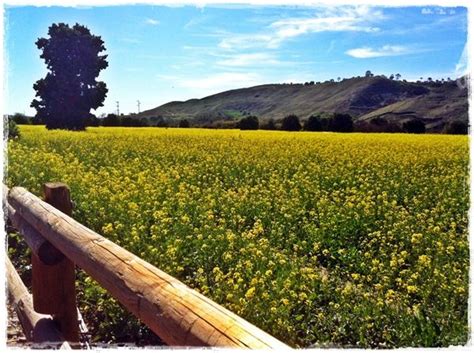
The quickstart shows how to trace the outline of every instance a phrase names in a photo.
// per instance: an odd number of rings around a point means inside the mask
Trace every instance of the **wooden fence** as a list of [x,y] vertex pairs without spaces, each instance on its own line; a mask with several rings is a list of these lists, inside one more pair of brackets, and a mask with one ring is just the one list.
[[9,190],[4,187],[4,192],[7,196],[8,217],[13,225],[22,235],[32,251],[32,299],[12,265],[7,258],[7,278],[9,291],[28,339],[36,342],[55,341],[62,348],[76,347],[79,341],[78,314],[75,291],[75,265],[79,267],[94,279],[125,307],[170,346],[205,346],[262,349],[290,349],[286,345],[213,301],[188,287],[178,280],[70,218],[72,207],[68,186],[61,183],[46,183],[44,187],[44,201],[19,186]]

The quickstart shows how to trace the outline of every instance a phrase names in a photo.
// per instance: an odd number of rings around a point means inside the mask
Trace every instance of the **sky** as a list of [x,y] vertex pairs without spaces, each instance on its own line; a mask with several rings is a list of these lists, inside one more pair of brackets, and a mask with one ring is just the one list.
[[140,5],[67,7],[49,6],[4,6],[4,47],[5,69],[4,113],[11,114],[17,112],[34,115],[35,110],[29,106],[34,97],[33,83],[47,74],[46,68],[34,43],[40,37],[47,37],[48,27],[53,23],[82,24],[104,40],[109,67],[100,74],[99,79],[105,82],[109,90],[104,106],[92,112],[97,115],[116,112],[118,100],[121,113],[137,112],[140,100],[140,112],[171,101],[200,98],[227,90],[269,83],[297,83],[359,76],[370,70],[375,74],[401,74],[402,79],[416,80],[420,77],[455,78],[467,72],[467,9],[463,7],[420,6],[404,7],[380,7],[363,5],[347,6],[299,6],[237,5],[186,6]]

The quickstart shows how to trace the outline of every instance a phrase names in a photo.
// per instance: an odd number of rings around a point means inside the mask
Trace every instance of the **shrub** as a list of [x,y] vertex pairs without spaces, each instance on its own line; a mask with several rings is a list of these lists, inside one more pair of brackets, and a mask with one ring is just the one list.
[[322,118],[318,115],[312,115],[308,118],[309,119],[305,121],[303,129],[306,131],[323,131],[323,125]]
[[249,116],[240,120],[237,126],[241,129],[239,130],[258,130],[259,126],[259,121],[257,117],[255,116]]
[[179,121],[179,128],[189,128],[190,126],[190,124],[188,120],[187,119],[183,119]]
[[104,126],[120,126],[121,124],[121,118],[115,114],[109,114],[103,119],[102,124]]
[[269,119],[266,123],[261,126],[260,128],[264,130],[277,130],[277,127],[275,122],[274,119]]
[[101,120],[97,118],[92,114],[90,114],[85,120],[85,126],[95,126],[95,127],[100,125],[101,121]]
[[333,117],[330,119],[329,124],[329,129],[330,131],[339,132],[352,132],[354,128],[352,118],[349,114],[335,113]]
[[425,133],[426,129],[425,124],[419,119],[413,119],[403,123],[403,131],[409,133],[413,133],[418,134]]
[[8,139],[15,139],[20,138],[20,132],[18,127],[14,120],[8,120]]
[[446,125],[444,132],[448,134],[463,135],[468,134],[468,125],[466,122],[459,120],[455,120]]
[[281,129],[283,130],[290,131],[300,131],[301,129],[301,125],[298,116],[297,116],[293,114],[286,116],[282,121],[282,125]]
[[14,121],[17,124],[31,124],[31,121],[29,117],[23,114],[19,113],[15,113],[14,115],[9,118]]

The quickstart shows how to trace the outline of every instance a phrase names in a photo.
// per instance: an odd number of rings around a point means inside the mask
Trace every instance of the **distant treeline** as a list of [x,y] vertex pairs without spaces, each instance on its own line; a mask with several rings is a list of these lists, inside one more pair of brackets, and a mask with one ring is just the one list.
[[[402,122],[397,122],[381,117],[376,117],[371,120],[355,121],[351,115],[344,113],[321,113],[312,115],[305,119],[301,119],[297,115],[291,114],[280,120],[271,119],[262,121],[256,116],[250,115],[238,120],[220,120],[204,123],[193,123],[189,119],[171,120],[160,117],[141,118],[130,116],[109,114],[100,118],[93,117],[88,119],[86,126],[125,127],[175,127],[184,128],[195,127],[219,129],[263,130],[308,131],[353,132],[374,132],[397,133],[426,133],[426,125],[421,119],[413,118],[406,119]],[[443,133],[450,134],[468,134],[468,123],[456,119],[445,126]],[[44,124],[38,119],[18,113],[8,116],[8,120],[18,124],[28,124],[39,125]]]
[[[320,114],[314,114],[303,120],[293,114],[289,115],[278,121],[271,119],[260,122],[259,118],[253,115],[245,117],[238,121],[216,121],[211,124],[203,126],[209,128],[238,128],[242,130],[255,130],[259,129],[264,130],[301,131],[354,132],[373,132],[396,133],[426,133],[426,128],[425,124],[421,119],[415,118],[404,119],[402,122],[391,121],[383,117],[376,117],[367,121],[355,121],[351,115],[344,113],[322,113]],[[444,128],[443,133],[450,134],[468,134],[468,124],[460,120],[456,120],[447,124]]]

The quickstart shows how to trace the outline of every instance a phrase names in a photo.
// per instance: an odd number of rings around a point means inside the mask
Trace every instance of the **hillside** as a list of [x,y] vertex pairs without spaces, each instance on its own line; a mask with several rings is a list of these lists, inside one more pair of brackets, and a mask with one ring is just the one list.
[[278,120],[290,114],[295,114],[304,119],[314,113],[323,113],[342,112],[351,114],[356,120],[369,120],[378,116],[383,116],[389,120],[396,119],[419,118],[425,121],[429,130],[435,131],[441,129],[447,121],[455,119],[467,120],[467,89],[460,89],[455,82],[437,83],[423,82],[419,83],[391,80],[381,76],[373,77],[358,77],[335,82],[328,82],[313,84],[270,84],[227,91],[200,99],[193,99],[182,102],[170,102],[134,116],[150,118],[160,116],[168,120],[190,119],[197,124],[207,123],[219,120],[235,120],[247,115],[256,115],[262,120],[273,119]]

